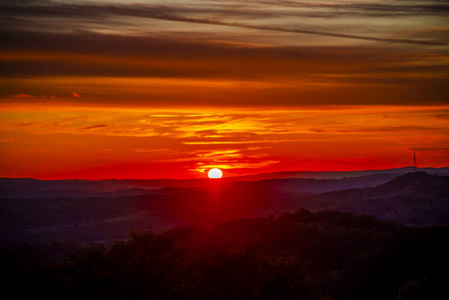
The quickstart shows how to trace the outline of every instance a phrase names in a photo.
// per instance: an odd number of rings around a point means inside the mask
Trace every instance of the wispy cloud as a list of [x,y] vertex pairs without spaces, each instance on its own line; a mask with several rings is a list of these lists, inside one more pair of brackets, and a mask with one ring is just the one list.
[[[66,166],[71,164],[82,165],[88,157],[95,160],[94,166],[119,165],[152,169],[158,164],[188,171],[195,176],[211,167],[220,167],[230,172],[245,173],[294,169],[302,168],[315,169],[320,165],[354,168],[360,168],[374,157],[378,163],[395,157],[402,164],[408,163],[406,154],[412,149],[426,153],[426,157],[447,161],[447,138],[449,134],[446,120],[435,118],[435,115],[447,113],[449,107],[405,107],[401,106],[367,107],[311,107],[307,109],[263,110],[211,109],[203,111],[199,109],[135,109],[80,107],[49,107],[45,103],[23,111],[17,108],[2,111],[0,129],[2,140],[0,151],[9,157],[20,157],[27,168],[31,165],[37,170],[46,170],[39,162],[51,161]],[[114,174],[129,174],[119,168]],[[61,154],[71,155],[70,163],[66,162],[67,157]],[[395,118],[383,118],[387,113]],[[415,125],[418,118],[421,125]],[[87,154],[77,156],[76,152]],[[424,139],[427,145],[421,146]]]
[[[1,24],[0,74],[3,78],[0,96],[3,100],[24,91],[33,95],[52,94],[60,101],[79,101],[83,103],[110,103],[126,105],[152,105],[164,103],[168,105],[233,106],[278,106],[370,104],[407,104],[423,105],[431,101],[436,104],[449,103],[448,79],[449,60],[446,48],[449,24],[439,17],[448,13],[447,4],[440,1],[404,1],[399,5],[383,1],[332,1],[320,2],[298,1],[249,1],[244,3],[232,1],[201,1],[187,4],[183,1],[160,4],[120,4],[105,1],[74,4],[68,1],[29,2],[20,4],[4,1],[0,3]],[[357,15],[368,15],[374,12],[377,16],[357,22]],[[316,21],[310,15],[322,13],[331,16]],[[418,15],[416,22],[404,17]],[[385,18],[390,13],[400,16]],[[429,88],[433,93],[429,99]]]
[[[227,3],[218,1],[214,6],[157,5],[139,4],[127,4],[123,5],[101,4],[90,5],[76,4],[58,4],[49,2],[45,5],[29,5],[3,4],[1,9],[6,18],[44,16],[60,19],[65,17],[69,19],[75,17],[97,20],[98,23],[115,23],[120,21],[114,21],[114,16],[122,16],[179,22],[234,27],[257,30],[304,34],[382,42],[424,45],[447,45],[447,42],[435,40],[422,40],[369,36],[329,31],[329,32],[307,28],[265,25],[240,22],[226,20],[226,18],[235,19],[241,19],[257,17],[262,20],[270,18],[283,16],[305,17],[316,16],[329,18],[334,16],[355,15],[362,17],[373,15],[386,17],[393,15],[401,16],[426,14],[431,15],[449,15],[449,6],[443,2],[430,4],[420,3],[412,3],[406,5],[372,4],[352,2],[354,3],[313,4],[302,2],[297,3],[292,1],[278,2],[277,7],[285,7],[307,9],[292,12],[285,9],[273,9],[273,5],[262,2],[254,2],[250,5],[239,5],[232,1],[233,9],[223,5]],[[319,12],[310,13],[310,11],[324,8],[329,9],[325,13]],[[203,16],[218,15],[226,17],[225,19],[204,17]]]
[[94,125],[82,127],[81,129],[86,130],[94,129],[99,128],[103,128],[109,126],[106,124],[103,124],[99,125]]

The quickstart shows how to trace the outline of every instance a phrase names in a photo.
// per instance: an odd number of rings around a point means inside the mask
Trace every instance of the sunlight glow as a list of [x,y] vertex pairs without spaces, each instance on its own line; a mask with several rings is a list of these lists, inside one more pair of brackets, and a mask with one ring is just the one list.
[[217,168],[215,168],[211,169],[208,173],[208,177],[211,179],[215,179],[222,178],[223,174],[221,170]]

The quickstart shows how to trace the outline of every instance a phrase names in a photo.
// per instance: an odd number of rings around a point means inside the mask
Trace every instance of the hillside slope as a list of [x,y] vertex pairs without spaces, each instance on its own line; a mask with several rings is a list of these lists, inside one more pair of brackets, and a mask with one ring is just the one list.
[[272,215],[277,216],[304,208],[312,211],[337,210],[360,214],[371,215],[379,219],[392,221],[405,225],[434,226],[449,226],[449,177],[431,175],[421,172],[416,172],[403,175],[373,187],[350,189],[321,193],[306,193],[305,190],[318,190],[335,186],[341,187],[346,183],[354,185],[366,184],[366,177],[329,180],[305,179],[279,179],[254,182],[232,182],[226,183],[214,182],[205,187],[179,188],[170,188],[159,190],[157,194],[110,197],[97,197],[77,198],[67,197],[45,198],[0,199],[0,227],[1,241],[37,241],[68,238],[87,241],[110,240],[125,236],[131,231],[151,228],[159,230],[180,226],[194,225],[212,227],[219,223],[240,217],[266,217]]

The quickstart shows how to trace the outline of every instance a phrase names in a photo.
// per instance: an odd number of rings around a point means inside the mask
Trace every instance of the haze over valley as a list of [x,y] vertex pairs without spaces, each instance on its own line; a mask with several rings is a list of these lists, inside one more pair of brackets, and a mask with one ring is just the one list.
[[296,172],[265,174],[249,177],[240,177],[215,180],[211,179],[197,180],[112,180],[92,181],[80,180],[42,181],[31,179],[0,179],[2,216],[1,221],[2,241],[49,241],[53,239],[72,239],[84,241],[109,241],[124,237],[132,231],[152,229],[157,231],[192,225],[211,228],[222,222],[241,217],[260,217],[279,216],[285,213],[292,213],[302,208],[312,211],[337,210],[360,214],[372,215],[377,218],[409,226],[449,226],[449,168],[438,168],[416,169],[409,167],[398,169],[365,171],[361,172]]

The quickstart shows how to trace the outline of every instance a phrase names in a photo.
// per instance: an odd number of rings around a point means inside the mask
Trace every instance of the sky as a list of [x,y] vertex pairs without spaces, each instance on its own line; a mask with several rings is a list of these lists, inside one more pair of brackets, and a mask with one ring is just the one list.
[[395,168],[413,165],[413,154],[416,153],[418,167],[449,167],[449,2],[441,0],[331,0],[327,1],[261,0],[237,1],[230,0],[162,1],[10,1],[0,0],[0,177],[28,177],[41,179],[204,178],[211,167],[223,169],[224,177],[282,171],[342,171]]

